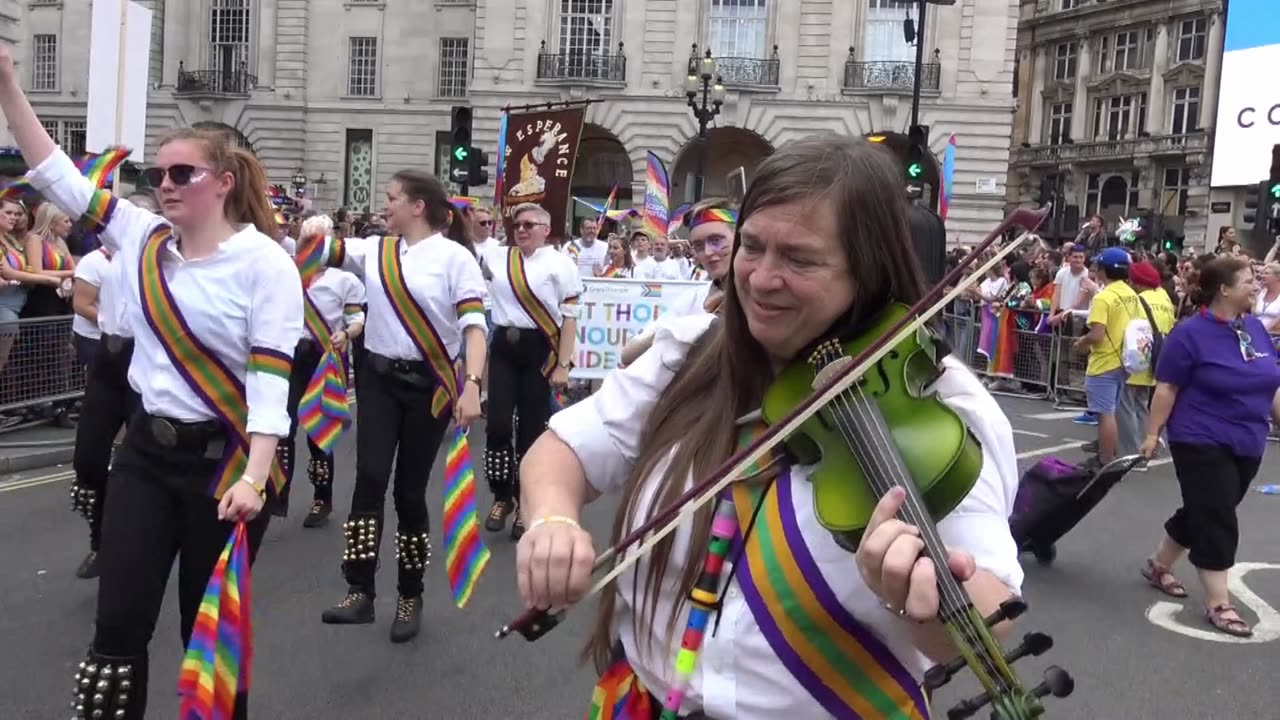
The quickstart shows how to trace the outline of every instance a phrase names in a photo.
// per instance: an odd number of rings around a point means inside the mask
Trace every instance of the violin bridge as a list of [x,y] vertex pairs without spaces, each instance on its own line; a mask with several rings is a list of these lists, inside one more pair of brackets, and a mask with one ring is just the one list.
[[841,372],[844,367],[853,361],[848,356],[834,359],[821,367],[817,369],[812,386],[815,390],[826,386],[831,379]]

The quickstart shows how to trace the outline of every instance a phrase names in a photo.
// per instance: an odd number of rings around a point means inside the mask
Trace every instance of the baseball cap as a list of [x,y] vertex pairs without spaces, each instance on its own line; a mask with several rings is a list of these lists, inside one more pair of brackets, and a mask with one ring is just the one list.
[[1131,264],[1131,257],[1127,251],[1118,247],[1112,247],[1104,250],[1098,255],[1096,261],[1099,266],[1106,270],[1128,269]]
[[1133,265],[1130,269],[1130,284],[1145,288],[1155,288],[1160,287],[1161,283],[1160,275],[1157,269],[1151,263],[1145,262],[1141,262]]

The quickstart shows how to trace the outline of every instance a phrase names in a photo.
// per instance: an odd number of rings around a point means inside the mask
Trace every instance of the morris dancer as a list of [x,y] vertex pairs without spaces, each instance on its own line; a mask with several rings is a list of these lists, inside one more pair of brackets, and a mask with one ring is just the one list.
[[515,236],[512,246],[486,251],[482,259],[494,276],[491,283],[492,311],[495,324],[490,358],[485,451],[485,476],[495,498],[485,524],[489,532],[502,532],[508,517],[514,514],[510,537],[518,540],[525,528],[517,502],[519,491],[517,470],[520,460],[543,430],[549,417],[551,388],[563,390],[567,386],[569,370],[573,367],[578,300],[584,289],[574,260],[546,245],[550,229],[550,215],[540,205],[525,203],[513,209]]
[[[129,373],[142,404],[115,462],[104,522],[94,639],[79,669],[71,701],[77,718],[143,719],[147,700],[148,649],[176,555],[182,640],[186,646],[210,574],[237,521],[248,521],[251,559],[256,553],[270,517],[261,511],[268,496],[268,479],[278,493],[284,479],[273,461],[277,440],[288,431],[288,373],[294,346],[302,331],[302,293],[293,264],[272,237],[274,229],[264,173],[252,155],[231,145],[223,133],[181,129],[159,143],[155,164],[146,170],[148,182],[158,188],[164,219],[93,186],[48,135],[23,94],[7,48],[0,48],[0,106],[29,167],[32,186],[70,216],[81,218],[115,254],[113,263],[120,263],[129,327],[135,332],[135,352]],[[234,718],[247,718],[247,695],[237,695]]]
[[[291,422],[290,434],[277,446],[277,454],[286,478],[286,486],[276,513],[286,516],[295,458],[295,438],[299,423],[299,406],[306,391],[325,381],[324,370],[329,369],[328,356],[331,352],[345,403],[347,349],[351,340],[362,334],[364,323],[365,287],[352,273],[334,268],[323,268],[316,257],[316,273],[313,278],[303,265],[307,259],[299,255],[295,259],[303,273],[305,336],[298,342],[290,377],[289,407]],[[318,444],[311,428],[307,428],[306,438],[309,454],[307,476],[313,487],[313,503],[302,525],[308,529],[325,526],[332,511],[332,485],[334,478],[334,457],[331,446],[338,439],[325,428],[316,428],[328,450]],[[327,236],[333,231],[333,222],[328,216],[318,215],[303,221],[301,234]],[[321,368],[321,361],[326,360],[326,368]],[[317,406],[312,412],[322,412]]]
[[[134,341],[128,321],[127,289],[123,286],[121,263],[112,261],[114,254],[105,246],[85,257],[77,268],[76,304],[78,314],[83,282],[101,334],[86,377],[85,392],[76,433],[73,466],[76,476],[71,487],[72,507],[88,522],[90,533],[90,550],[77,570],[77,578],[98,577],[97,557],[100,550],[103,513],[113,445],[121,430],[137,409],[139,397],[130,384],[128,376]],[[150,212],[158,212],[159,206],[151,195],[138,193],[129,197],[129,203]],[[90,257],[100,254],[102,267],[97,288],[80,274],[97,263]]]
[[[386,213],[388,229],[400,236],[328,241],[321,252],[326,264],[347,270],[362,278],[367,288],[366,363],[357,384],[361,422],[357,424],[356,480],[349,519],[344,526],[346,538],[342,569],[349,587],[345,598],[322,614],[322,621],[331,624],[368,624],[375,621],[374,597],[386,491],[395,465],[393,496],[398,520],[397,534],[398,598],[390,635],[391,642],[407,642],[420,632],[424,570],[431,557],[430,526],[425,493],[438,449],[450,419],[465,427],[480,415],[479,389],[485,361],[484,280],[469,241],[444,236],[456,211],[438,179],[420,171],[404,170],[395,174],[388,185]],[[298,252],[305,257],[322,238],[306,236]],[[466,368],[460,373],[456,359],[462,354]]]
[[[832,136],[791,142],[763,161],[744,202],[739,237],[720,321],[707,314],[660,323],[653,346],[634,366],[609,375],[597,394],[555,415],[522,466],[523,503],[531,523],[516,552],[520,593],[530,608],[564,607],[584,595],[596,556],[591,537],[578,523],[582,504],[601,492],[622,494],[613,540],[672,503],[692,482],[707,476],[758,430],[752,422],[738,428],[738,419],[760,407],[764,391],[779,371],[842,326],[851,330],[890,301],[914,302],[924,294],[910,242],[897,168],[877,147],[861,139]],[[735,484],[731,499],[702,509],[605,593],[589,649],[603,674],[592,701],[599,708],[625,708],[626,717],[696,718],[928,718],[919,682],[930,661],[950,659],[958,654],[938,616],[939,600],[933,565],[919,556],[923,545],[914,528],[892,518],[904,502],[901,492],[888,493],[879,503],[855,556],[840,547],[815,516],[809,466],[791,466],[780,453],[759,482]],[[1023,578],[1007,522],[1018,479],[1012,432],[1000,408],[962,362],[948,356],[933,388],[976,435],[984,451],[984,465],[972,491],[937,527],[951,551],[950,566],[984,615],[1018,590]]]

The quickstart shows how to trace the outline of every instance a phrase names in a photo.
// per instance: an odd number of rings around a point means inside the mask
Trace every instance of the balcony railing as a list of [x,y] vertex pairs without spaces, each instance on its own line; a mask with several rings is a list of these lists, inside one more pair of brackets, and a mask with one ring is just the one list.
[[[780,61],[777,44],[772,48],[772,56],[766,59],[743,57],[729,57],[715,56],[716,74],[724,85],[739,86],[778,87],[780,72]],[[688,74],[697,75],[701,72],[699,67],[700,57],[696,43],[688,63]]]
[[1205,152],[1208,144],[1207,132],[1194,132],[1189,134],[1151,136],[1116,140],[1102,140],[1090,142],[1052,145],[1039,145],[1020,149],[1015,156],[1015,164],[1038,166],[1050,166],[1128,158]]
[[[853,59],[853,48],[850,48],[850,59],[846,61],[844,72],[843,87],[848,90],[868,92],[912,92],[915,78],[915,63],[902,61],[860,61]],[[939,51],[935,49],[933,62],[923,64],[921,68],[921,89],[925,92],[939,92],[941,67],[938,61]]]
[[185,70],[184,64],[180,62],[176,90],[176,94],[189,95],[249,95],[257,86],[257,76],[247,72],[243,63],[240,69],[201,70],[191,71]]
[[587,53],[575,51],[556,53],[548,52],[544,40],[538,53],[537,80],[598,81],[622,83],[626,81],[626,58],[623,51],[624,45],[620,42],[616,53]]

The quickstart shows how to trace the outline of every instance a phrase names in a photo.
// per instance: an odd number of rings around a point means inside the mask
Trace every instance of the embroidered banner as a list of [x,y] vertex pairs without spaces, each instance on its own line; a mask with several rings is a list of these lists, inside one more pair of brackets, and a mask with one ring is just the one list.
[[641,280],[592,278],[584,279],[585,291],[579,298],[575,368],[569,373],[572,379],[601,379],[618,366],[624,345],[655,321],[666,316],[671,312],[684,313],[694,306],[706,286],[706,282],[679,281],[655,282]]
[[419,304],[413,299],[404,276],[399,249],[399,237],[384,237],[379,244],[380,261],[379,268],[383,288],[398,319],[436,378],[438,385],[432,400],[432,412],[438,418],[459,397],[457,370],[445,347],[444,343]]
[[538,203],[551,215],[551,238],[565,238],[570,198],[570,186],[575,167],[585,114],[585,104],[530,112],[504,113],[503,121],[506,125],[504,155],[499,161],[502,171],[500,205],[507,238],[514,238],[512,210],[521,203]]
[[[172,233],[169,226],[160,224],[144,243],[140,260],[139,284],[143,315],[164,348],[170,360],[192,390],[217,417],[227,432],[227,449],[210,486],[211,495],[219,499],[242,475],[248,460],[247,401],[244,384],[226,365],[193,334],[170,291],[161,266],[161,254]],[[252,348],[248,360],[248,371],[266,372],[288,379],[291,357],[265,348]],[[277,493],[282,492],[285,480],[278,461],[273,461],[270,474]]]

